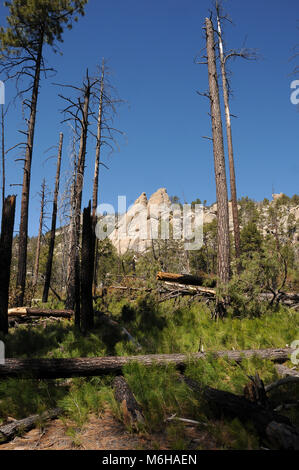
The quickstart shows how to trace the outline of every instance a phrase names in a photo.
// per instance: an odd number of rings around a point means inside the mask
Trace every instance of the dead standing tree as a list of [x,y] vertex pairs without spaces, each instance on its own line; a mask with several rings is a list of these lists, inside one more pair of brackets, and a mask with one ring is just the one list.
[[43,296],[42,300],[44,303],[48,301],[48,295],[50,287],[52,270],[54,251],[56,230],[57,210],[58,199],[60,178],[61,160],[62,156],[63,138],[63,133],[60,133],[59,145],[57,161],[57,165],[55,182],[54,197],[53,203],[52,218],[50,238],[46,269]]
[[45,200],[45,196],[46,186],[45,179],[43,179],[40,195],[41,199],[41,208],[40,213],[39,228],[37,240],[36,254],[35,259],[34,270],[32,286],[34,291],[35,291],[37,284],[38,280],[39,268],[40,253],[41,249],[41,244],[43,232],[44,221],[45,207],[46,202]]
[[61,85],[64,87],[68,87],[80,93],[76,100],[60,95],[69,105],[64,109],[64,113],[69,116],[63,122],[73,121],[75,131],[79,140],[79,150],[75,165],[75,170],[71,204],[73,213],[71,219],[70,250],[67,285],[67,296],[65,305],[67,309],[75,309],[75,325],[80,328],[80,267],[79,252],[82,198],[85,166],[86,149],[90,123],[88,118],[93,114],[90,108],[91,97],[95,95],[95,87],[99,82],[99,78],[91,79],[87,70],[82,89],[71,85]]
[[227,139],[229,163],[230,177],[230,190],[231,194],[232,210],[234,233],[235,254],[238,259],[241,253],[240,232],[238,209],[235,171],[234,154],[232,135],[231,119],[231,115],[229,101],[229,85],[227,77],[227,63],[229,59],[239,57],[249,60],[257,57],[256,52],[244,48],[239,51],[235,50],[231,50],[225,54],[221,20],[229,20],[227,16],[223,16],[220,2],[216,1],[215,5],[217,20],[218,46],[222,80],[223,96],[225,110],[226,126]]
[[91,203],[89,200],[89,206],[83,210],[83,216],[82,241],[81,264],[81,328],[84,334],[94,327],[94,321],[93,300],[92,293],[93,277],[94,255],[94,245],[93,241],[94,237],[94,220],[95,216],[91,215]]
[[94,227],[93,232],[94,233],[93,240],[95,254],[94,261],[94,272],[93,276],[94,284],[94,295],[96,295],[97,283],[98,249],[98,240],[95,235],[95,229],[97,212],[99,188],[99,175],[100,165],[107,167],[101,160],[102,153],[102,149],[104,146],[109,148],[111,152],[112,152],[117,144],[115,137],[115,133],[124,134],[123,132],[113,127],[113,122],[117,112],[116,107],[124,101],[118,98],[115,88],[110,84],[109,77],[109,70],[103,57],[101,67],[99,84],[96,86],[97,92],[95,96],[98,102],[98,113],[97,118],[94,116],[97,121],[97,134],[93,136],[96,138],[96,144],[95,165],[93,185],[92,211]]
[[8,300],[9,294],[10,272],[12,252],[12,246],[15,211],[16,196],[8,196],[5,200],[3,207],[0,246],[0,332],[7,334],[8,332]]
[[44,62],[44,49],[47,44],[56,52],[57,48],[55,41],[62,42],[63,27],[66,26],[70,29],[76,14],[83,15],[86,0],[67,0],[63,2],[50,2],[46,0],[37,0],[33,3],[19,0],[14,0],[5,3],[11,13],[7,18],[8,27],[0,29],[0,74],[6,75],[6,79],[16,81],[17,89],[20,80],[25,78],[30,81],[20,93],[18,89],[18,97],[25,93],[31,93],[30,99],[23,101],[29,111],[29,118],[27,122],[26,141],[26,149],[23,178],[21,206],[21,216],[19,232],[19,251],[17,281],[16,285],[17,291],[16,304],[19,306],[23,304],[25,291],[27,258],[28,221],[31,170],[36,120],[41,74],[53,69],[46,68]]
[[[209,93],[211,112],[213,139],[214,162],[217,200],[217,228],[218,250],[218,264],[217,268],[218,282],[219,287],[227,285],[230,277],[230,251],[229,228],[229,217],[225,162],[221,113],[215,51],[215,44],[213,23],[211,19],[207,18],[205,19],[207,59],[209,80]],[[217,303],[216,310],[217,316],[223,314],[225,310],[225,303],[219,298]]]

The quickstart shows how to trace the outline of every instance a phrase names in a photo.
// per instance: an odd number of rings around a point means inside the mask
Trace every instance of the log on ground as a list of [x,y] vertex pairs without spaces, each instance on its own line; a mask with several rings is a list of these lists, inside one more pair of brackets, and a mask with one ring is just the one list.
[[27,432],[34,428],[38,424],[43,422],[43,421],[57,418],[58,416],[62,414],[62,410],[59,408],[55,408],[44,413],[40,415],[39,414],[33,415],[21,420],[17,420],[5,425],[0,427],[0,442],[1,444],[9,441],[21,433]]
[[60,310],[42,309],[38,308],[20,307],[16,307],[18,308],[13,308],[8,310],[8,316],[19,316],[42,317],[55,317],[66,318],[70,319],[74,314],[75,313],[71,310]]
[[135,397],[133,393],[125,379],[121,376],[117,376],[113,382],[114,394],[116,401],[120,404],[125,425],[135,428],[139,424],[144,424],[144,419],[143,412],[141,406],[137,402]]
[[210,287],[212,287],[216,286],[216,281],[207,278],[196,276],[185,274],[170,273],[162,272],[158,272],[156,278],[157,280],[170,282],[182,284],[187,285],[202,286],[205,281],[209,280],[211,284]]
[[200,352],[192,354],[175,354],[123,356],[93,357],[84,358],[22,359],[11,359],[7,358],[4,365],[0,365],[0,378],[25,376],[43,379],[58,378],[66,378],[79,376],[86,377],[121,373],[124,366],[132,362],[138,362],[146,366],[156,365],[164,366],[171,364],[180,369],[184,369],[189,362],[193,360],[205,359],[212,354],[215,358],[222,357],[237,362],[241,362],[244,358],[257,357],[278,362],[286,362],[295,349],[288,348],[286,349],[269,349],[255,350],[233,351],[218,351],[206,353]]
[[197,393],[201,393],[217,417],[225,416],[229,418],[233,418],[237,417],[242,423],[253,422],[259,435],[272,449],[283,450],[299,450],[299,430],[291,424],[288,418],[277,413],[261,405],[248,400],[244,397],[228,392],[216,389],[206,386],[202,387],[199,383],[185,376],[184,380],[191,389]]

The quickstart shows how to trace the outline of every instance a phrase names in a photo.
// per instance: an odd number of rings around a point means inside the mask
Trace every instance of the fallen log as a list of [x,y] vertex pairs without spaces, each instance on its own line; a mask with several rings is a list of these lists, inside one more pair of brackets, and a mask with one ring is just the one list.
[[271,384],[270,384],[265,387],[265,391],[268,392],[276,388],[284,385],[293,384],[299,384],[299,372],[295,370],[289,369],[289,368],[282,365],[277,365],[276,368],[278,372],[283,378],[276,381]]
[[25,307],[15,307],[17,308],[8,309],[8,316],[18,316],[41,317],[53,317],[68,318],[70,319],[74,314],[75,313],[71,310],[57,310],[45,309]]
[[132,362],[137,362],[147,366],[155,365],[165,366],[169,364],[175,365],[178,369],[184,369],[189,362],[193,360],[205,359],[211,355],[217,358],[226,358],[236,362],[240,362],[244,359],[256,356],[260,358],[280,362],[285,362],[294,351],[291,347],[286,349],[272,349],[233,351],[200,352],[191,354],[173,354],[124,356],[92,357],[83,358],[21,359],[11,359],[7,358],[4,365],[0,365],[0,378],[15,377],[20,377],[24,376],[43,379],[60,378],[66,378],[79,376],[86,377],[121,373],[124,366]]
[[135,397],[132,391],[123,376],[118,376],[113,380],[114,395],[116,400],[121,406],[122,414],[124,421],[125,425],[130,426],[128,427],[138,428],[138,424],[144,424],[144,419],[143,412],[141,406],[137,402]]
[[[181,295],[187,295],[186,287],[191,290],[191,286],[197,286],[196,290],[200,293],[209,295],[216,298],[216,290],[212,288],[216,286],[216,281],[212,279],[204,277],[200,277],[184,274],[169,273],[163,272],[158,272],[156,276],[157,280],[165,282],[167,284],[174,285],[178,288],[181,287]],[[290,292],[288,293],[283,293],[281,292],[277,294],[276,303],[281,303],[286,306],[297,310],[299,309],[299,294]],[[267,292],[259,294],[258,298],[260,301],[273,302],[273,293]],[[210,281],[210,287],[204,287],[203,283],[207,281]]]
[[59,408],[55,408],[44,413],[40,415],[39,414],[33,415],[21,420],[17,420],[5,425],[0,427],[0,443],[2,444],[11,440],[18,435],[22,433],[27,432],[34,428],[38,424],[46,420],[54,419],[58,417],[58,416],[62,414],[62,410]]
[[288,418],[249,400],[242,396],[236,395],[230,392],[219,390],[206,386],[202,387],[199,383],[187,377],[182,377],[186,384],[194,391],[201,394],[211,407],[217,417],[225,416],[231,418],[237,417],[241,422],[246,423],[250,421],[254,423],[256,429],[260,436],[272,449],[295,450],[299,450],[299,430],[291,424]]
[[209,280],[211,283],[211,287],[217,286],[216,285],[216,280],[212,280],[207,278],[195,276],[187,274],[165,273],[167,272],[158,272],[156,278],[157,280],[177,283],[187,285],[202,286],[205,281]]

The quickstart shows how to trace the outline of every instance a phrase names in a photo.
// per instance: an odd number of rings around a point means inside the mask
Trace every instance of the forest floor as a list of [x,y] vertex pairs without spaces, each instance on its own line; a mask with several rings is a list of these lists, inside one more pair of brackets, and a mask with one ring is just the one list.
[[[150,435],[146,433],[131,433],[113,416],[108,409],[102,416],[91,415],[88,421],[81,430],[73,433],[69,433],[71,422],[58,419],[46,424],[44,428],[37,428],[33,429],[21,437],[17,437],[12,441],[8,443],[0,445],[0,450],[78,450],[168,450],[173,448],[169,439],[165,433],[157,433]],[[189,450],[197,449],[200,444],[206,449],[213,450],[217,449],[216,442],[207,431],[198,429],[195,425],[185,425],[185,438],[188,443]]]

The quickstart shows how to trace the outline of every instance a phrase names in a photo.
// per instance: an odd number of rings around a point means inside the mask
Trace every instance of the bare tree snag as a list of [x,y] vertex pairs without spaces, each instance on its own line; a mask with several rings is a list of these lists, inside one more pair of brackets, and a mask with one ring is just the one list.
[[1,228],[0,249],[0,332],[7,334],[8,332],[8,306],[9,292],[10,276],[12,252],[13,232],[14,226],[15,212],[16,196],[8,196],[5,200],[3,207]]
[[94,267],[94,259],[93,228],[94,228],[93,219],[91,215],[91,203],[89,200],[89,206],[83,210],[83,216],[82,242],[81,263],[81,330],[85,333],[94,327],[94,319],[93,300],[92,291]]
[[227,188],[225,166],[225,161],[222,124],[216,63],[215,49],[214,30],[212,22],[209,18],[206,18],[206,35],[210,97],[211,114],[213,137],[213,146],[216,188],[217,198],[217,226],[218,248],[218,266],[217,273],[220,285],[227,285],[230,275],[230,251],[229,228],[229,218]]
[[51,230],[48,255],[46,269],[44,284],[43,296],[42,300],[45,304],[48,300],[48,296],[50,287],[52,270],[54,251],[56,230],[57,210],[58,196],[59,192],[60,174],[62,153],[63,141],[63,133],[60,133],[59,147],[57,161],[57,166],[55,182],[54,197],[53,204],[52,217]]
[[229,101],[229,96],[225,60],[221,24],[218,1],[216,3],[217,14],[218,36],[219,48],[221,69],[222,79],[224,104],[225,108],[226,124],[227,138],[229,162],[230,176],[230,188],[232,205],[232,209],[234,232],[234,238],[236,258],[240,258],[241,249],[239,220],[237,199],[236,182],[235,173],[234,154],[232,137],[231,120]]
[[120,404],[123,417],[125,425],[129,427],[134,428],[138,427],[138,424],[144,424],[144,419],[143,412],[141,406],[138,404],[134,395],[126,381],[123,376],[117,376],[113,382],[114,394],[116,401]]
[[22,306],[24,301],[25,288],[26,284],[27,254],[28,226],[29,200],[30,188],[31,172],[34,138],[37,109],[41,69],[43,58],[44,30],[40,34],[37,54],[35,62],[34,81],[32,87],[32,95],[30,103],[30,116],[28,124],[27,143],[23,179],[21,206],[21,217],[19,231],[19,249],[18,268],[16,288],[17,290],[16,306]]
[[1,144],[2,164],[2,207],[4,206],[5,198],[5,119],[4,104],[2,105],[1,116]]
[[192,354],[152,355],[120,356],[116,356],[85,358],[31,359],[11,359],[7,358],[4,365],[0,365],[0,378],[26,376],[44,379],[57,378],[98,376],[110,374],[120,374],[124,366],[132,362],[137,362],[147,366],[155,365],[166,366],[170,363],[180,369],[184,369],[190,360],[204,360],[212,354],[215,358],[222,357],[239,363],[244,359],[256,356],[263,359],[271,360],[277,362],[286,362],[294,351],[291,347],[286,349],[270,349],[256,350],[234,351],[219,351],[206,353],[200,352]]
[[39,263],[40,257],[41,243],[43,227],[44,222],[45,200],[45,178],[42,183],[41,194],[40,192],[41,198],[41,206],[40,215],[39,228],[37,240],[36,254],[35,261],[34,269],[33,284],[33,288],[35,289],[37,284],[39,271]]
[[5,425],[0,427],[0,443],[2,444],[11,440],[20,435],[20,433],[24,433],[29,431],[46,420],[50,420],[56,418],[63,413],[63,410],[59,408],[55,408],[39,415],[40,414],[33,415],[21,420],[17,420]]

